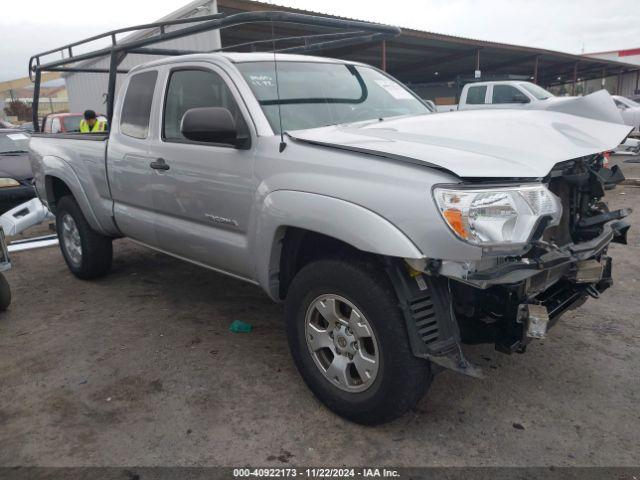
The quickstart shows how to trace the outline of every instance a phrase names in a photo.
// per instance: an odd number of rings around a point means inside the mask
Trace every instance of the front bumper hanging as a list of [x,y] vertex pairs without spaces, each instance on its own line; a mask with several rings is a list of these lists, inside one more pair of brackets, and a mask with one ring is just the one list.
[[435,365],[467,375],[480,378],[483,376],[481,369],[467,360],[461,350],[460,332],[452,305],[448,281],[445,277],[430,277],[412,269],[400,259],[387,259],[387,271],[396,291],[405,320],[411,348],[414,355],[429,360]]
[[[610,242],[625,237],[628,227],[611,222],[600,236],[591,241],[561,249],[550,249],[538,258],[515,265],[500,265],[502,270],[490,274],[484,273],[459,281],[451,280],[432,268],[428,274],[415,270],[400,259],[387,259],[387,271],[396,291],[405,320],[412,351],[418,357],[428,359],[435,365],[475,377],[482,377],[481,370],[466,359],[461,348],[461,343],[494,343],[497,350],[504,353],[523,352],[531,339],[542,339],[565,311],[581,305],[589,296],[596,297],[612,285],[612,260],[604,254]],[[456,314],[455,300],[472,292],[473,300],[483,314],[475,313],[469,318]],[[516,282],[505,284],[499,282],[504,276],[519,270],[528,273]],[[480,335],[468,333],[467,327],[484,330]],[[484,289],[473,285],[473,280],[483,280]]]

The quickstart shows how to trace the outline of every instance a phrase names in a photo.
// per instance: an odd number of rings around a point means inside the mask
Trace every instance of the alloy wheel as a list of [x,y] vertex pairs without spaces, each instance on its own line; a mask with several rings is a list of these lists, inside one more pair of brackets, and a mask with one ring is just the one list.
[[327,380],[340,389],[352,393],[362,392],[368,389],[374,382],[378,372],[380,361],[379,347],[371,325],[361,311],[350,301],[340,296],[332,294],[324,294],[312,301],[307,311],[305,319],[305,335],[307,346],[316,365]]

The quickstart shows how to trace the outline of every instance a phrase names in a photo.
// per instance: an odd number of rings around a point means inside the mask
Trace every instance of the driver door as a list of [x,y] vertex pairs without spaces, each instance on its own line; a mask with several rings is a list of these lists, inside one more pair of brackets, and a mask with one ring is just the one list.
[[154,171],[153,194],[157,222],[156,229],[161,249],[189,260],[244,277],[251,277],[253,273],[248,247],[247,235],[256,184],[253,175],[253,151],[250,147],[241,149],[228,145],[192,141],[185,138],[180,129],[182,117],[188,109],[202,107],[223,107],[231,112],[241,135],[256,139],[249,116],[234,86],[223,71],[210,64],[195,64],[173,68],[167,74],[162,111],[160,133],[150,145],[150,155],[163,161],[165,167]]

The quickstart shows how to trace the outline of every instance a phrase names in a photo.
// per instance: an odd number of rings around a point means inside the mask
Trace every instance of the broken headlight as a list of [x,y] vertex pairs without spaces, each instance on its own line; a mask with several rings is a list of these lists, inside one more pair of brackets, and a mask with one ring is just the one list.
[[470,243],[481,246],[520,244],[526,243],[542,217],[549,217],[548,226],[557,225],[561,217],[562,207],[559,199],[542,184],[531,186],[526,186],[479,189],[463,189],[438,187],[434,188],[434,196],[442,216],[449,227],[458,237]]

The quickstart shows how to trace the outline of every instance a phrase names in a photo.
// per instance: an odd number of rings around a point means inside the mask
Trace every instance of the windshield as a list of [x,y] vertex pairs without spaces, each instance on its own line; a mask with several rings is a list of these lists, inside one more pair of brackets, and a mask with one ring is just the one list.
[[62,124],[63,122],[65,132],[80,132],[80,122],[83,117],[80,115],[75,116],[70,116],[62,117]]
[[7,133],[0,133],[0,153],[15,152],[24,152],[28,151],[28,142],[29,138],[26,134],[18,132],[11,132]]
[[[282,127],[283,131],[313,128],[330,125],[406,115],[430,114],[428,107],[406,88],[394,80],[371,68],[333,63],[291,62],[278,62],[277,69],[279,84],[280,104],[282,112]],[[274,131],[280,132],[274,62],[248,62],[237,65],[259,102]]]
[[532,83],[527,82],[523,83],[520,83],[520,86],[524,88],[536,98],[539,100],[545,100],[554,96],[554,95],[549,92],[541,87]]

